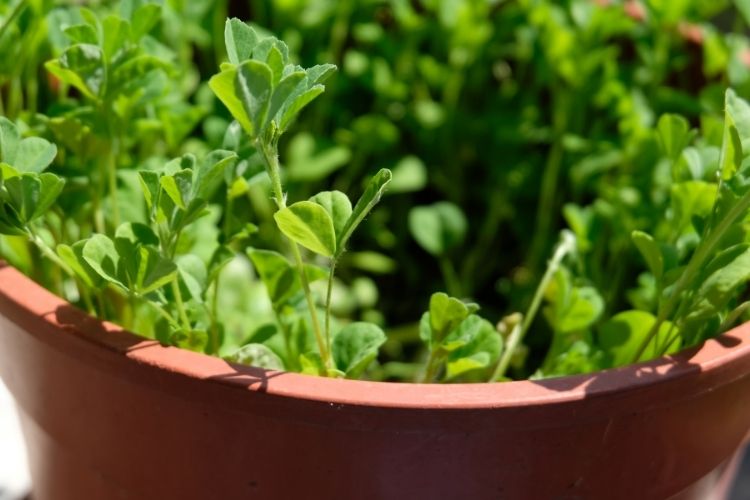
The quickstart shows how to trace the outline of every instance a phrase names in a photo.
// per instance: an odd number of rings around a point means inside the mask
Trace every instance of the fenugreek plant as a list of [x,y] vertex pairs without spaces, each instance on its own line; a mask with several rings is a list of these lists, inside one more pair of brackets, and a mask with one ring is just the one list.
[[[647,18],[612,5],[573,1],[570,9],[545,1],[512,3],[499,8],[456,6],[416,13],[406,3],[394,14],[392,30],[410,41],[394,55],[394,34],[356,16],[336,21],[335,35],[321,47],[298,43],[309,28],[284,27],[286,43],[237,19],[229,19],[221,32],[185,6],[125,0],[119,5],[89,9],[20,2],[0,12],[0,49],[23,55],[23,64],[3,72],[0,97],[6,117],[0,119],[0,255],[82,309],[164,343],[259,367],[335,377],[426,382],[489,382],[585,373],[653,358],[703,341],[748,318],[750,114],[743,92],[741,39],[705,29],[703,71],[717,82],[697,102],[664,86],[678,69],[669,54],[685,37],[679,16],[710,16],[716,8],[689,3],[672,11],[654,7]],[[645,61],[635,78],[620,78],[624,70],[611,54],[632,37]],[[448,44],[448,53],[423,54],[416,48]],[[522,31],[504,29],[515,19],[527,19]],[[343,74],[332,64],[300,65],[308,60],[337,62]],[[340,30],[351,20],[351,37]],[[37,70],[47,80],[31,82]]]

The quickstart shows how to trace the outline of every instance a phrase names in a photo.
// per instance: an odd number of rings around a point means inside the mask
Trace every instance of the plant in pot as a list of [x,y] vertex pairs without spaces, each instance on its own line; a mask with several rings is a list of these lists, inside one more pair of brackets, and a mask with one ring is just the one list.
[[[192,107],[170,116],[174,123],[152,123],[155,110],[169,109],[177,98],[167,79],[175,70],[149,36],[160,7],[146,3],[123,17],[81,11],[82,22],[65,29],[72,44],[45,66],[61,85],[75,89],[84,103],[27,124],[0,119],[0,228],[3,254],[10,262],[32,257],[44,283],[69,301],[53,296],[9,266],[0,269],[0,371],[19,403],[39,498],[283,498],[301,496],[320,498],[502,498],[701,497],[714,486],[748,429],[750,416],[740,400],[748,385],[749,346],[742,326],[726,334],[747,311],[742,289],[750,275],[746,220],[750,206],[745,149],[750,138],[750,105],[727,90],[722,132],[696,135],[683,117],[665,114],[647,137],[660,159],[658,170],[642,182],[653,197],[641,201],[627,183],[592,207],[565,206],[568,224],[525,308],[507,313],[496,326],[481,317],[478,305],[465,299],[451,269],[450,252],[465,232],[466,220],[452,204],[440,203],[411,210],[408,222],[419,244],[439,259],[452,295],[434,292],[416,330],[424,348],[390,367],[388,378],[421,381],[429,384],[381,383],[376,357],[389,344],[381,321],[350,321],[336,314],[336,274],[352,237],[386,190],[394,174],[381,169],[364,186],[355,203],[341,190],[322,191],[304,200],[288,200],[278,153],[280,139],[303,108],[321,94],[334,66],[326,64],[307,68],[291,63],[287,45],[231,18],[223,32],[229,61],[207,84],[233,117],[219,149],[167,159],[150,137],[157,132],[171,138]],[[630,237],[641,258],[642,273],[628,309],[616,308],[592,275],[602,258],[600,220],[608,212],[640,223]],[[542,308],[553,334],[545,358],[534,366],[532,380],[497,383],[525,370],[524,341]],[[250,268],[258,275],[253,287],[241,284]],[[137,163],[125,153],[140,148],[147,152]],[[248,205],[268,209],[250,219]],[[270,205],[253,199],[270,191]]]

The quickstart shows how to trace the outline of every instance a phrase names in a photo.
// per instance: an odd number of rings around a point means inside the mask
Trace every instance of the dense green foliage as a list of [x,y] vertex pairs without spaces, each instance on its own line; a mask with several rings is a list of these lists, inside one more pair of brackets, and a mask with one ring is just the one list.
[[616,366],[670,352],[720,333],[746,317],[746,282],[750,276],[747,163],[750,152],[750,108],[739,96],[750,96],[750,44],[743,33],[750,18],[749,1],[650,0],[371,0],[362,2],[312,0],[157,2],[130,0],[85,8],[42,0],[13,0],[0,6],[0,162],[0,255],[69,301],[150,338],[244,363],[316,374],[389,380],[479,381],[572,374]]

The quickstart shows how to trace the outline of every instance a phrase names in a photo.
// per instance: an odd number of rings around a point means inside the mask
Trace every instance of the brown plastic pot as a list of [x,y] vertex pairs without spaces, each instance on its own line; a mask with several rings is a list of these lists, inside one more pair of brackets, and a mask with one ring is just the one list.
[[750,325],[746,324],[693,350],[634,366],[588,375],[540,381],[466,385],[423,385],[334,380],[244,367],[143,339],[85,315],[9,267],[0,267],[0,374],[17,401],[28,446],[36,500],[171,499],[611,499],[719,498],[733,455],[750,428]]

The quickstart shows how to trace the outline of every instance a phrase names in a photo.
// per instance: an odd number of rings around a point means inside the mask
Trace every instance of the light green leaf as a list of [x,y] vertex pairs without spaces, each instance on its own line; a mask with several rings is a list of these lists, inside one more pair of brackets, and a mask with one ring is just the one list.
[[103,56],[101,49],[97,45],[87,44],[76,44],[65,50],[59,59],[46,62],[45,67],[60,80],[76,88],[89,98],[96,99],[103,87],[105,78]]
[[91,288],[99,288],[106,282],[86,261],[83,256],[83,250],[86,240],[82,240],[70,246],[62,244],[57,246],[56,251],[58,255],[74,272],[79,279],[87,286]]
[[472,333],[468,341],[461,347],[452,351],[448,356],[446,362],[446,379],[450,380],[475,370],[485,369],[495,364],[499,358],[502,350],[503,341],[501,336],[491,323],[472,314],[461,325],[459,329],[464,328]]
[[244,346],[225,358],[229,361],[249,366],[253,366],[269,370],[273,370],[280,371],[284,370],[284,363],[278,355],[268,347],[262,344],[254,343]]
[[85,241],[82,252],[83,260],[102,278],[107,281],[126,289],[126,286],[120,281],[118,271],[120,260],[119,255],[116,249],[113,241],[104,235],[97,234]]
[[337,369],[344,373],[347,378],[358,378],[377,356],[379,348],[386,341],[386,337],[382,330],[374,324],[362,322],[356,322],[346,325],[333,339],[332,352]]
[[[637,309],[618,313],[601,326],[598,337],[600,346],[611,358],[611,367],[622,366],[631,363],[657,320],[651,313]],[[667,340],[667,335],[674,335],[673,324],[667,321],[661,325],[657,334],[647,347],[641,359],[650,359],[658,355],[661,347]],[[667,351],[672,353],[679,348],[680,342],[679,335]]]
[[725,96],[725,121],[723,142],[720,157],[720,168],[722,179],[729,180],[741,166],[745,151],[750,152],[750,105],[745,101],[737,96],[733,89],[727,89]]
[[443,256],[452,248],[461,244],[465,237],[468,223],[461,209],[451,202],[439,202],[432,205],[412,208],[408,215],[409,228],[412,235],[419,244],[430,253],[436,256]]
[[217,97],[221,100],[235,120],[239,123],[248,135],[254,138],[255,130],[253,124],[239,97],[235,91],[235,81],[237,78],[237,69],[232,67],[223,70],[210,79],[208,85]]
[[46,213],[55,202],[62,191],[65,184],[65,180],[51,173],[43,173],[38,177],[41,183],[39,196],[35,207],[31,217],[32,220],[42,216]]
[[328,257],[333,257],[337,247],[333,221],[327,211],[320,205],[311,201],[300,201],[273,214],[280,231],[293,241],[316,253]]
[[176,257],[176,264],[180,278],[191,298],[199,303],[203,302],[204,293],[207,286],[208,272],[205,264],[198,256],[191,254],[187,254]]
[[372,177],[367,186],[364,192],[357,202],[349,218],[341,231],[337,241],[337,258],[344,251],[346,244],[354,231],[379,201],[392,178],[392,174],[390,170],[386,169],[382,169]]
[[175,263],[161,256],[155,248],[143,246],[139,248],[139,265],[137,285],[139,293],[147,294],[160,288],[171,282],[177,277],[178,269]]
[[646,262],[649,269],[659,283],[662,278],[664,270],[664,260],[660,248],[651,235],[641,231],[632,231],[631,238]]
[[153,171],[139,171],[138,173],[141,186],[147,206],[151,210],[157,204],[160,191],[160,178],[159,174]]
[[261,280],[266,287],[268,295],[275,307],[282,305],[294,294],[301,288],[295,271],[284,256],[274,251],[257,249],[252,248],[248,250],[248,255],[252,262]]
[[352,206],[348,197],[343,193],[339,191],[326,191],[317,194],[309,199],[324,208],[328,213],[332,219],[335,233],[337,237],[341,235],[344,228],[348,220],[352,213]]
[[252,28],[237,18],[231,18],[226,21],[224,34],[226,50],[230,63],[237,65],[251,57],[254,48],[258,41],[258,36]]
[[737,245],[726,250],[715,257],[706,267],[710,274],[702,283],[696,292],[691,306],[686,317],[686,321],[704,320],[722,311],[733,297],[735,291],[750,279],[750,248],[746,245]]
[[186,169],[178,172],[173,175],[163,175],[160,179],[160,185],[164,191],[175,204],[175,205],[184,210],[186,210],[191,200],[193,171]]
[[54,159],[57,153],[57,149],[55,145],[44,139],[36,137],[29,137],[20,141],[17,148],[16,156],[14,165],[20,172],[27,172],[40,173],[50,165]]
[[431,332],[430,339],[428,343],[431,347],[439,343],[452,331],[460,324],[475,310],[475,306],[468,305],[458,299],[449,296],[442,292],[438,292],[431,295],[429,310],[429,324]]
[[675,160],[679,157],[691,139],[689,123],[684,117],[672,114],[665,114],[660,117],[657,125],[657,129],[660,143],[664,152],[670,159]]
[[422,161],[417,156],[406,156],[397,163],[393,170],[393,176],[392,181],[389,187],[389,193],[403,193],[419,191],[426,186],[428,177],[427,169]]
[[15,163],[17,150],[20,140],[20,135],[16,126],[13,122],[4,117],[0,117],[0,161],[11,165]]
[[257,134],[262,134],[271,99],[273,75],[270,68],[265,63],[254,60],[248,60],[238,66],[234,84],[234,91],[245,112],[250,118],[253,124],[253,131]]
[[130,23],[126,20],[116,15],[108,15],[102,22],[102,32],[103,38],[101,46],[106,61],[111,61],[118,52],[122,50],[126,50],[128,46],[128,42],[131,36],[130,27]]

